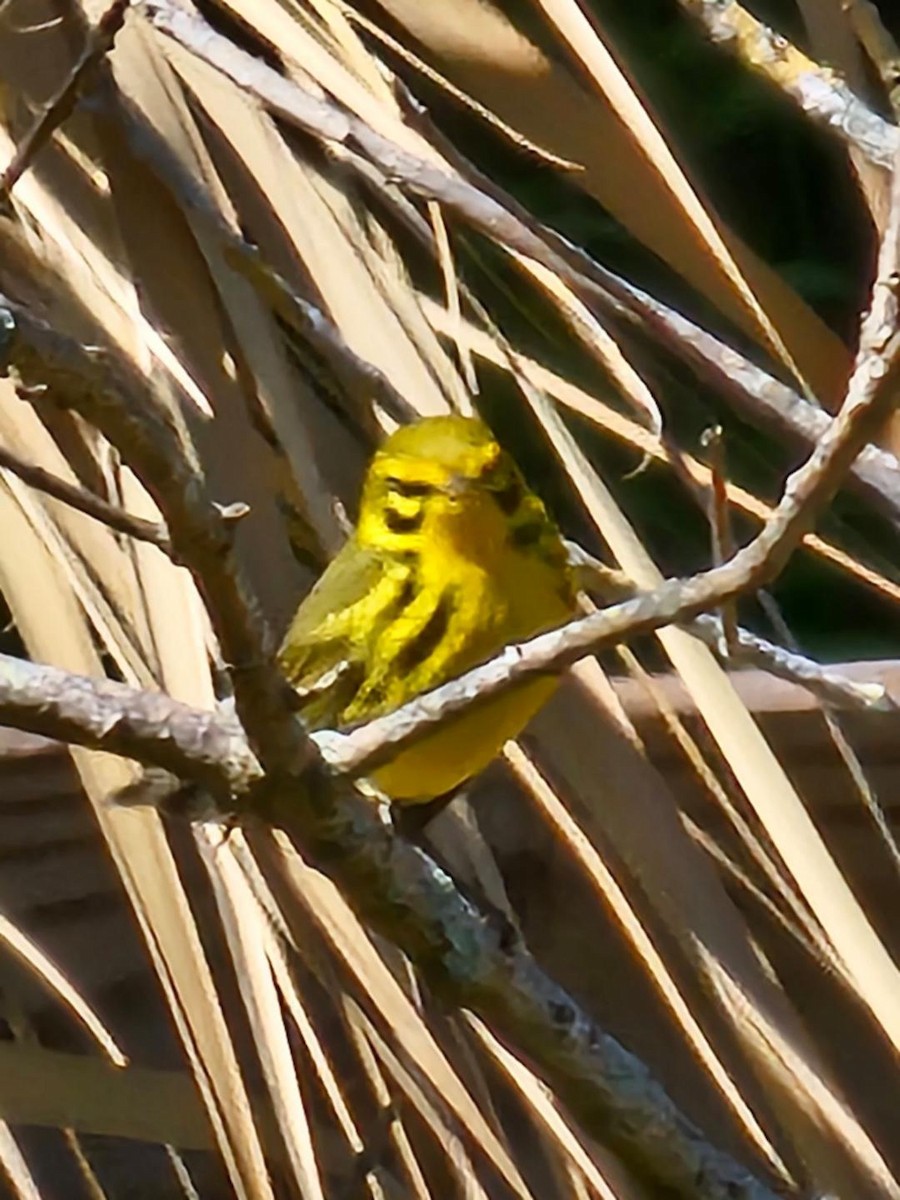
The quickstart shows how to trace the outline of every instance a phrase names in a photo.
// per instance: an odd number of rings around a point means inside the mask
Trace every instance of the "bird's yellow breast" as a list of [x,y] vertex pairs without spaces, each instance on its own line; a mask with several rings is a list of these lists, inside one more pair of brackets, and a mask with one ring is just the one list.
[[[491,658],[506,646],[563,623],[576,612],[575,590],[560,537],[539,499],[529,490],[514,463],[480,421],[452,416],[425,419],[392,433],[375,456],[364,481],[357,529],[299,608],[282,645],[281,662],[300,699],[301,711],[310,728],[351,728],[389,712]],[[426,801],[451,791],[486,766],[508,739],[515,736],[552,692],[556,681],[540,677],[472,709],[401,752],[375,774],[375,780],[395,801]]]
[[[471,536],[441,539],[440,549],[419,559],[423,591],[450,586],[455,596],[455,611],[446,633],[445,658],[427,681],[419,676],[405,679],[402,699],[396,694],[390,708],[453,678],[499,653],[507,644],[522,641],[563,623],[575,613],[574,593],[567,576],[557,566],[534,554],[519,552],[511,543],[505,522],[495,527],[492,512],[474,516]],[[517,687],[495,699],[475,707],[409,747],[373,776],[378,786],[396,801],[414,802],[445,794],[484,769],[508,740],[516,736],[556,689],[556,678],[540,678]]]

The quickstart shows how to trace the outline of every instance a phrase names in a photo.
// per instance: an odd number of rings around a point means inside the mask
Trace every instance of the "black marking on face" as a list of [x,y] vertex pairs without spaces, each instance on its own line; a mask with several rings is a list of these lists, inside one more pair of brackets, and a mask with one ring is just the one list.
[[426,623],[416,636],[402,648],[397,657],[396,666],[403,671],[411,671],[421,665],[430,657],[445,635],[453,612],[452,594],[449,590],[443,592],[437,605]]
[[390,475],[385,481],[389,491],[405,498],[417,498],[433,495],[436,489],[430,484],[418,481],[404,480]]
[[530,520],[522,524],[513,527],[510,532],[510,542],[519,549],[529,549],[539,544],[545,536],[547,525],[540,520]]
[[391,532],[399,534],[406,534],[415,532],[421,529],[425,514],[423,507],[411,515],[403,515],[387,505],[384,510],[384,521],[386,526]]
[[495,502],[503,513],[508,516],[512,516],[520,506],[524,495],[522,484],[517,478],[513,477],[502,487],[496,490],[492,489],[491,494]]

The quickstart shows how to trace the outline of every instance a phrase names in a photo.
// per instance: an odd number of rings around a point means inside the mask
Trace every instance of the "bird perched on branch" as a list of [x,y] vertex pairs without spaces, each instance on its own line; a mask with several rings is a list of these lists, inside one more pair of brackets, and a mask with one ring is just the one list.
[[[385,714],[496,655],[503,647],[564,623],[576,613],[576,586],[560,534],[540,501],[527,487],[515,464],[480,420],[459,416],[425,418],[392,433],[374,456],[364,482],[356,529],[297,610],[281,648],[279,661],[297,692],[301,716],[310,729],[348,729]],[[483,769],[548,699],[557,682],[550,677],[530,680],[450,720],[406,748],[372,775],[376,784],[397,804],[422,803],[447,794]]]

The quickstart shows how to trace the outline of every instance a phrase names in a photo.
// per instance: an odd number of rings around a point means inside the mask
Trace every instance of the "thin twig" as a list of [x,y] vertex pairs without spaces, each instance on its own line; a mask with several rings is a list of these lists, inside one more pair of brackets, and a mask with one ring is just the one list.
[[36,465],[25,462],[7,448],[0,444],[0,467],[9,470],[30,486],[89,516],[116,531],[131,537],[154,545],[169,557],[172,553],[171,545],[165,525],[135,516],[103,499],[87,489],[69,482]]
[[[707,451],[710,474],[710,485],[707,512],[712,538],[712,557],[714,565],[718,566],[729,559],[734,551],[726,478],[724,438],[724,431],[719,424],[705,430],[701,437],[701,444]],[[733,601],[722,605],[720,613],[725,656],[734,652],[737,642],[737,620]]]
[[[738,626],[733,650],[728,662],[746,667],[757,667],[776,677],[803,687],[824,702],[845,709],[855,709],[871,712],[899,712],[900,706],[883,684],[875,682],[860,682],[849,678],[836,669],[823,666],[795,651],[788,650]],[[719,630],[710,616],[700,616],[686,627],[687,631],[698,637],[714,650]]]
[[113,0],[89,36],[85,48],[59,91],[45,105],[32,126],[23,138],[10,162],[0,177],[0,200],[6,198],[39,151],[49,140],[54,132],[71,114],[92,73],[113,46],[117,35],[123,25],[130,0]]
[[[833,668],[824,667],[796,651],[786,649],[738,626],[727,664],[760,668],[777,677],[802,686],[823,701],[839,707],[874,712],[897,712],[900,708],[883,684],[854,681]],[[576,570],[580,586],[606,603],[633,597],[638,590],[626,572],[611,568],[599,561],[574,542],[566,542],[570,565]],[[712,615],[702,615],[681,626],[721,657],[721,632],[718,621]]]

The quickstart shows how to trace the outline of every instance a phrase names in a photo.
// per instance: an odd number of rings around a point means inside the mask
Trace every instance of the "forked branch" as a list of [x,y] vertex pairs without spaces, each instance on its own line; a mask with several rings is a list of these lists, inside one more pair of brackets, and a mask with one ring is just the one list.
[[[402,841],[348,782],[327,772],[293,715],[252,600],[237,575],[227,528],[171,415],[146,380],[111,352],[90,350],[32,317],[25,309],[4,298],[9,331],[6,348],[10,368],[33,403],[63,403],[100,428],[152,494],[165,518],[175,552],[197,579],[226,655],[231,658],[238,710],[253,746],[253,756],[236,726],[220,727],[221,718],[183,712],[167,698],[144,696],[113,684],[36,674],[50,669],[17,662],[0,664],[0,720],[155,763],[220,791],[234,790],[240,774],[252,793],[252,812],[261,822],[282,827],[332,874],[366,921],[409,953],[435,990],[476,1012],[530,1058],[584,1126],[599,1133],[625,1157],[637,1174],[684,1197],[772,1200],[768,1188],[731,1159],[710,1145],[656,1084],[643,1065],[591,1021],[576,1003],[544,974],[522,946],[508,947],[500,931],[471,908],[421,850]],[[266,772],[264,780],[253,783],[255,758]],[[222,751],[218,770],[209,759]]]
[[219,791],[257,786],[252,811],[260,821],[286,828],[334,876],[366,921],[408,953],[434,990],[479,1015],[533,1061],[555,1091],[588,1130],[617,1150],[650,1189],[697,1200],[777,1200],[768,1188],[727,1155],[714,1148],[674,1104],[641,1063],[592,1020],[565,991],[543,972],[521,943],[510,945],[501,931],[467,902],[421,849],[397,837],[369,802],[313,765],[301,777],[265,784],[239,724],[226,714],[203,713],[175,701],[107,681],[97,681],[0,655],[0,722],[120,754],[135,756]]

